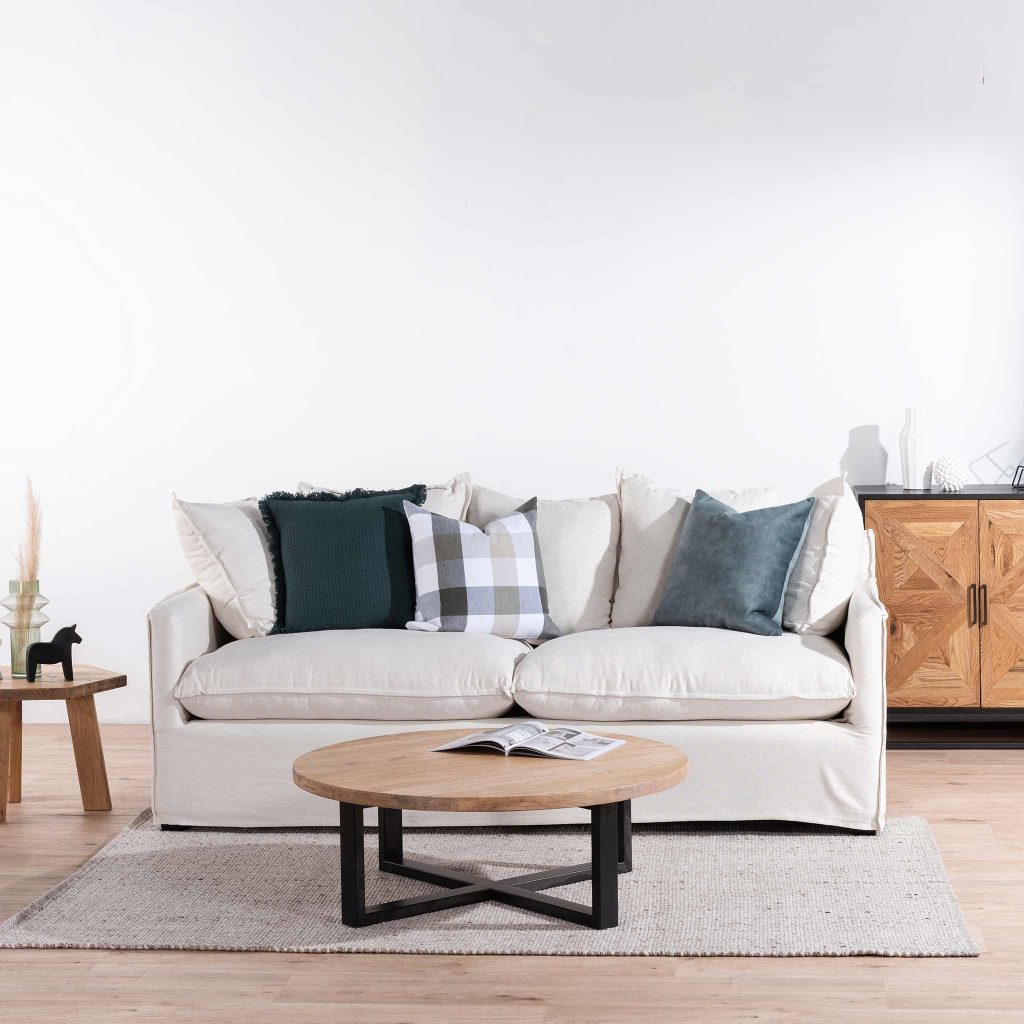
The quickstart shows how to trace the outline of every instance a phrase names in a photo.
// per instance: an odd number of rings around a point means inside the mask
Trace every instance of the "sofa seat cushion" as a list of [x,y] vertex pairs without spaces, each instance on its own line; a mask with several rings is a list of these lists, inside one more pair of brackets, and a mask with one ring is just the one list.
[[195,660],[183,674],[173,694],[190,713],[204,719],[359,719],[428,721],[500,716],[513,707],[512,684],[515,665],[530,649],[522,642],[489,635],[460,633],[428,634],[387,628],[284,634],[235,641]]
[[687,720],[744,720],[755,721],[825,719],[833,717],[845,708],[856,692],[849,665],[839,646],[825,637],[787,633],[776,637],[709,628],[664,626],[627,628],[573,634],[550,640],[520,661],[515,674],[515,701],[533,717],[576,721]]

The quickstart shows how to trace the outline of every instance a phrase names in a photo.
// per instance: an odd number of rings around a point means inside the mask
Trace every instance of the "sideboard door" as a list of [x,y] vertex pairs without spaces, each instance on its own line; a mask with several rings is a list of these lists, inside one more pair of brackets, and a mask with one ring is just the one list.
[[889,707],[977,707],[980,703],[980,668],[979,629],[972,608],[978,580],[978,501],[940,500],[908,500],[866,501],[865,510],[866,525],[876,533],[877,572],[880,595],[890,614],[887,659],[887,693]]
[[1024,500],[979,501],[981,608],[980,617],[982,705],[988,707],[1024,707]]

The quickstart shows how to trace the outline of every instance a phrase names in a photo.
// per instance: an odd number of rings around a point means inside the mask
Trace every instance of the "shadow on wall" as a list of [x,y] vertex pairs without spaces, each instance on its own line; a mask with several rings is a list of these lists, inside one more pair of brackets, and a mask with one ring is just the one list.
[[[1005,441],[968,462],[969,470],[978,483],[987,485],[1004,484],[1012,481],[1017,466],[1024,458],[1024,443]],[[1008,449],[1011,455],[1016,452],[1017,458],[1011,458],[1002,449]]]
[[850,485],[885,483],[888,460],[888,452],[880,441],[880,430],[878,425],[861,425],[850,429],[847,447],[839,461],[841,473],[845,473]]

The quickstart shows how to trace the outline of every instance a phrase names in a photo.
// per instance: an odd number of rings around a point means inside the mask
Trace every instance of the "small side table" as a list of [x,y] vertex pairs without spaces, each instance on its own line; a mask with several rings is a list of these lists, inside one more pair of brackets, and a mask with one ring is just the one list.
[[59,668],[38,672],[36,682],[12,678],[8,666],[3,667],[3,678],[0,682],[0,823],[6,821],[7,802],[18,803],[21,799],[22,728],[22,702],[28,700],[64,700],[66,704],[84,810],[89,811],[107,811],[112,809],[104,759],[94,700],[95,693],[127,686],[127,676],[94,666],[75,665],[73,682],[65,681]]

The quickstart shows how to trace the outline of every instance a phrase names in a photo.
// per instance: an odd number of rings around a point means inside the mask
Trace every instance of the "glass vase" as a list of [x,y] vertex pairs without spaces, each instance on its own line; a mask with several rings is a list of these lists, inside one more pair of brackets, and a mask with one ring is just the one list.
[[50,619],[40,610],[49,600],[39,594],[39,580],[10,580],[9,593],[0,603],[8,612],[0,621],[11,629],[11,669],[13,678],[22,678],[26,677],[26,652],[28,644],[41,640],[40,629]]

